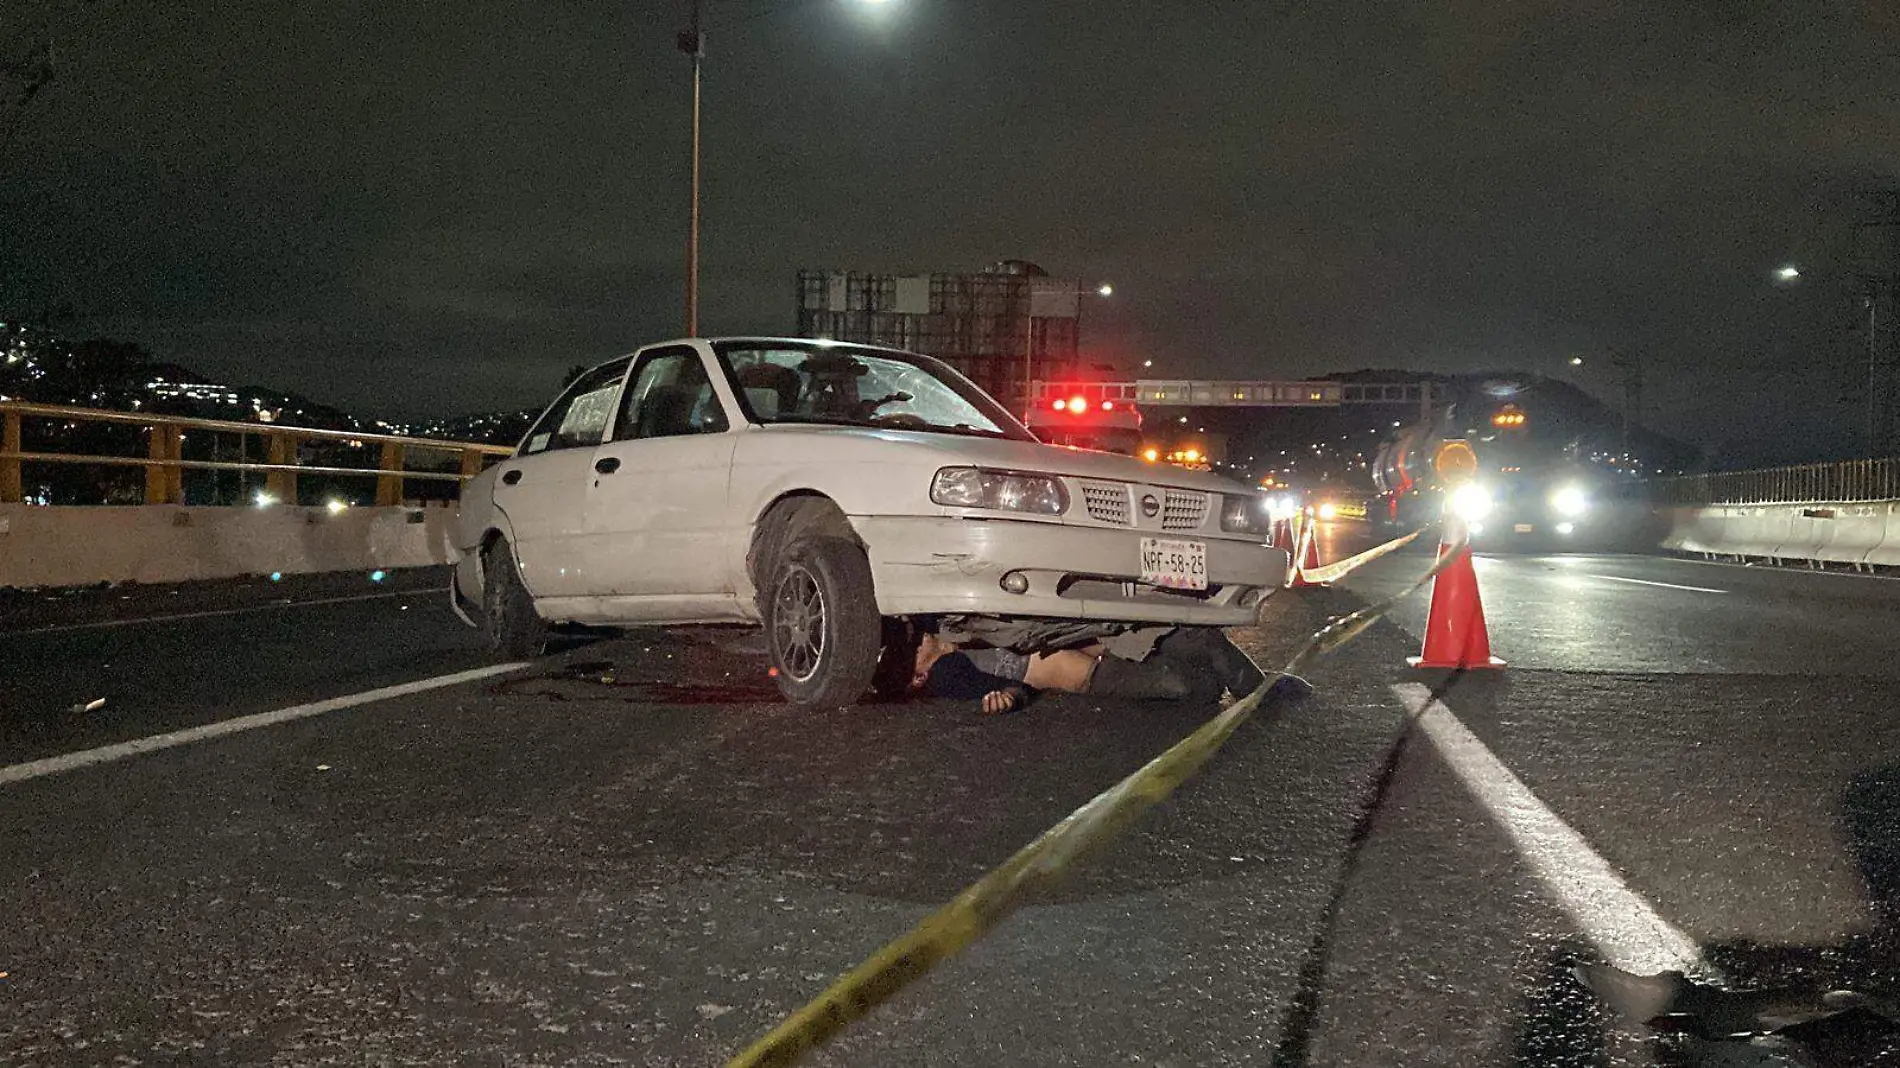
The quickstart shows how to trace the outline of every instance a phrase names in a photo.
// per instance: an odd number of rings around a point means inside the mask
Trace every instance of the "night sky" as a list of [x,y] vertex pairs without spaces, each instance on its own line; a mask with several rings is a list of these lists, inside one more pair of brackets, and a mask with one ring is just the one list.
[[[1085,348],[1183,375],[1288,377],[1365,367],[1552,372],[1615,396],[1609,349],[1640,353],[1648,368],[1650,421],[1733,462],[1851,451],[1862,430],[1865,359],[1844,242],[1867,210],[1852,192],[1900,181],[1900,4],[1742,1],[1309,4],[1231,0],[710,0],[704,319],[706,333],[790,332],[797,268],[973,269],[1014,256],[1118,291],[1086,311]],[[0,42],[13,55],[52,24],[59,70],[0,159],[0,309],[14,316],[68,303],[75,334],[111,333],[223,378],[295,389],[368,415],[411,416],[542,404],[568,367],[679,333],[686,188],[687,61],[673,47],[685,0],[460,0],[452,4],[11,0]],[[1809,267],[1802,285],[1775,286],[1772,269],[1791,258]]]

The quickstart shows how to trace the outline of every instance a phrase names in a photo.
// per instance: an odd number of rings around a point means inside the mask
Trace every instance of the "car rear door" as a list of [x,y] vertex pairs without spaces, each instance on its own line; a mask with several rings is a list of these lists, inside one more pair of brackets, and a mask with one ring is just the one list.
[[585,595],[591,580],[577,554],[585,527],[586,496],[593,478],[594,450],[605,438],[631,358],[626,356],[583,373],[543,415],[515,455],[499,465],[494,491],[494,504],[508,519],[524,584],[535,597]]
[[732,533],[727,501],[737,425],[717,384],[724,379],[697,346],[682,344],[647,349],[638,354],[615,421],[612,439],[596,448],[587,501],[583,555],[589,573],[599,578],[607,595],[633,597],[707,597],[733,592],[727,566]]

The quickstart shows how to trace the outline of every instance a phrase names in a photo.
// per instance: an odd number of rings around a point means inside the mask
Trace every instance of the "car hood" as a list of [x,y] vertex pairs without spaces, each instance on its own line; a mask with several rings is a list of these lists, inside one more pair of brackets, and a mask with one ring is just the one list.
[[771,424],[760,429],[776,435],[821,435],[860,446],[874,446],[881,450],[898,449],[940,466],[967,465],[1213,492],[1231,493],[1247,489],[1239,482],[1209,473],[1192,471],[1166,464],[1150,463],[1126,456],[1071,447],[965,435],[874,428],[802,424]]

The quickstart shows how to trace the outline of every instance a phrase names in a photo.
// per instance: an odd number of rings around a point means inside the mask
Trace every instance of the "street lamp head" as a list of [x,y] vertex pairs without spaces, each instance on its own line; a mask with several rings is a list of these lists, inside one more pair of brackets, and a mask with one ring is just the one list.
[[1097,295],[1104,298],[1111,297],[1115,291],[1112,284],[1104,282],[1097,287],[1096,291]]
[[1572,356],[1569,360],[1569,364],[1574,367],[1581,366],[1586,362],[1582,356]]
[[1153,364],[1153,359],[1145,359],[1141,365],[1145,368],[1152,368]]
[[1778,267],[1774,273],[1777,280],[1783,283],[1791,283],[1799,280],[1801,272],[1797,265],[1790,263]]

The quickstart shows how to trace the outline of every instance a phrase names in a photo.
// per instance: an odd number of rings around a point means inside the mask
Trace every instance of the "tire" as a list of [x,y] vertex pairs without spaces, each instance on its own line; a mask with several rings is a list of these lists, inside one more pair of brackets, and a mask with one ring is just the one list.
[[882,621],[878,613],[868,560],[861,546],[841,538],[809,536],[788,541],[769,564],[769,584],[762,592],[762,613],[776,681],[783,695],[794,704],[812,708],[836,708],[855,703],[871,688],[883,645]]
[[512,551],[506,540],[498,540],[483,553],[484,578],[482,604],[482,631],[491,651],[501,657],[509,659],[528,659],[541,655],[547,644],[551,631],[549,625],[537,614],[531,597],[521,581]]

